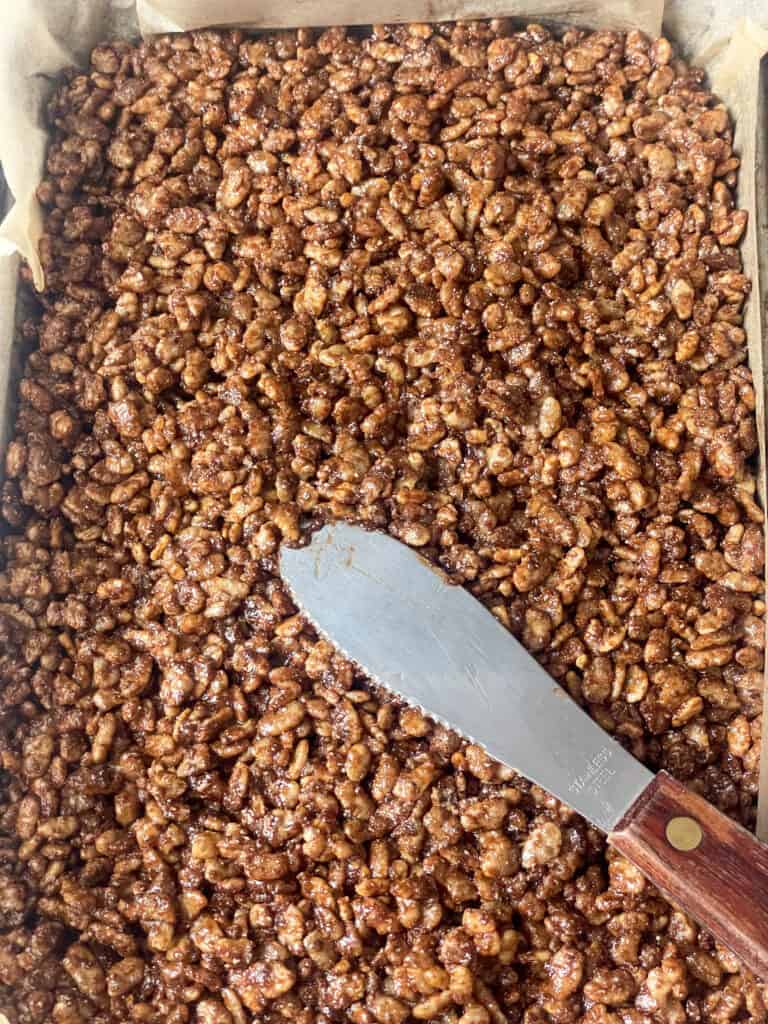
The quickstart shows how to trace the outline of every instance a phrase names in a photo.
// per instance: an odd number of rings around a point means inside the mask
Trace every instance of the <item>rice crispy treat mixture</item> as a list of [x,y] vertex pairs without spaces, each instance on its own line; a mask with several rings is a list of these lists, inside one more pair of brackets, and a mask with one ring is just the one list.
[[28,349],[2,499],[5,528],[0,594],[0,1007],[13,1024],[407,1024],[675,1024],[765,1020],[762,989],[732,956],[667,903],[576,814],[458,737],[375,690],[299,617],[276,573],[278,546],[299,541],[305,522],[339,517],[366,523],[418,548],[485,603],[604,728],[653,769],[664,767],[746,825],[754,821],[763,663],[762,514],[755,501],[756,405],[741,316],[749,288],[738,250],[747,215],[734,205],[738,163],[727,111],[663,38],[511,27],[496,23],[274,33],[209,32],[97,47],[87,71],[65,74],[48,107],[51,140],[43,186],[45,291],[25,332]]

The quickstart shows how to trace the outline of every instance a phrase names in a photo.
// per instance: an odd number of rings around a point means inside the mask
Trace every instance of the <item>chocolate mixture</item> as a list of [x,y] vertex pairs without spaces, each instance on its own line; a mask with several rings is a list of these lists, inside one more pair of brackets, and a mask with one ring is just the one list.
[[87,72],[68,73],[49,105],[51,140],[43,186],[45,287],[39,318],[25,326],[29,349],[1,507],[7,525],[0,588],[0,1006],[14,1024],[405,1024],[664,1024],[765,1020],[762,990],[731,956],[668,904],[575,813],[421,714],[377,693],[296,614],[275,570],[280,542],[298,542],[303,522],[326,517],[359,520],[417,547],[486,604],[603,727],[652,768],[665,768],[747,825],[754,820],[763,660],[762,514],[755,501],[755,398],[741,317],[749,287],[737,248],[747,216],[733,205],[738,165],[727,111],[663,38],[569,31],[559,40],[540,27],[475,24],[247,35],[211,32],[97,47]]

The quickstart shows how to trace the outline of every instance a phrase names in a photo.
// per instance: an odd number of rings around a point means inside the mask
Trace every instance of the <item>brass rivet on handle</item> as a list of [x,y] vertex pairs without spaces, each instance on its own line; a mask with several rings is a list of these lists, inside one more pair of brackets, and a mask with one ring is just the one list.
[[687,852],[694,850],[700,845],[703,835],[701,827],[695,819],[685,816],[671,818],[666,827],[666,837],[671,846],[680,851]]

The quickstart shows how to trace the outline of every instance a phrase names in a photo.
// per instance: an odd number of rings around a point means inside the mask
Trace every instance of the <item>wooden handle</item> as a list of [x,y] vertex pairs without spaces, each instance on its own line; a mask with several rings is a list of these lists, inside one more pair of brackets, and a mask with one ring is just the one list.
[[611,845],[635,864],[670,900],[692,916],[733,952],[763,980],[768,980],[768,847],[757,841],[753,835],[662,771],[641,795],[609,837]]

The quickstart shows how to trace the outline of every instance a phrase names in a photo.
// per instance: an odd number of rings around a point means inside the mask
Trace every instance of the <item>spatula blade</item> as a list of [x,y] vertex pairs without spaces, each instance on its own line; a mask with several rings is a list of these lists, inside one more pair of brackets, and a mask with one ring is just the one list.
[[449,585],[442,575],[412,550],[389,536],[339,522],[316,532],[307,548],[282,549],[281,572],[297,603],[320,632],[373,679],[465,737],[484,746],[492,757],[510,766],[557,797],[605,831],[612,829],[654,776],[593,722],[484,606],[461,587]]

